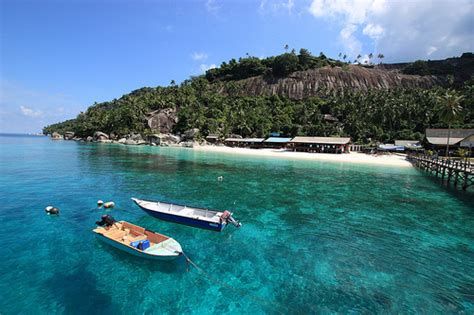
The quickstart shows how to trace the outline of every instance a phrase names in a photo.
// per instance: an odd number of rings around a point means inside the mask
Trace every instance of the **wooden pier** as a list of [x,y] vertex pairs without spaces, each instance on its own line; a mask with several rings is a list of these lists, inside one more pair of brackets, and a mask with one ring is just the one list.
[[469,187],[474,186],[474,164],[469,161],[458,160],[442,159],[436,157],[432,157],[424,155],[417,155],[413,154],[406,157],[414,166],[440,178],[444,182],[445,180],[448,185],[452,183],[456,188],[459,184],[464,191]]

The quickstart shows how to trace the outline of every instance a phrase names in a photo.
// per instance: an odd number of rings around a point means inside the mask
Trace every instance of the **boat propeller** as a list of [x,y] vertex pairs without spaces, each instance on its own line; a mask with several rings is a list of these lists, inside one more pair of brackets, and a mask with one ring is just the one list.
[[227,211],[224,211],[221,217],[222,220],[228,223],[230,223],[234,225],[234,226],[238,228],[241,227],[242,224],[237,220],[232,217],[232,213],[226,210]]

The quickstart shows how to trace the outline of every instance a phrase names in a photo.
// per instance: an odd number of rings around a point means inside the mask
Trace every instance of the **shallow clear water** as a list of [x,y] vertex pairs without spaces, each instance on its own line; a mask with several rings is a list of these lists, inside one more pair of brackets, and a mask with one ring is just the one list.
[[[474,193],[465,193],[445,187],[431,177],[411,168],[392,168],[314,161],[288,160],[198,152],[189,149],[123,146],[106,144],[86,144],[64,141],[55,142],[46,138],[0,136],[0,143],[0,245],[0,314],[32,313],[112,313],[116,314],[157,313],[271,313],[461,313],[472,314],[474,310]],[[96,208],[97,199],[116,201],[117,207],[109,212],[117,219],[124,219],[168,235],[179,241],[191,259],[214,278],[210,280],[183,260],[172,262],[151,262],[132,257],[97,241],[91,232],[95,221],[105,212]],[[241,230],[230,226],[219,233],[163,222],[145,215],[129,199],[133,196],[152,199],[162,199],[204,207],[233,210],[243,223]],[[45,216],[43,209],[51,203],[62,210],[60,217]],[[217,182],[217,176],[223,176],[225,181]]]

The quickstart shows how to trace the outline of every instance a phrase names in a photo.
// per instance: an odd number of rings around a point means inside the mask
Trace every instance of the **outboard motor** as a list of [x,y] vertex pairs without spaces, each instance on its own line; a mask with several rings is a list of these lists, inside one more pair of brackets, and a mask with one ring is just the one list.
[[240,222],[241,221],[236,220],[232,217],[232,213],[226,210],[226,212],[225,210],[221,216],[221,220],[226,222],[229,223],[233,224],[234,226],[238,228],[242,225]]
[[112,216],[108,215],[102,215],[101,219],[100,221],[96,221],[96,225],[102,226],[106,226],[108,227],[112,226],[115,222],[117,222]]

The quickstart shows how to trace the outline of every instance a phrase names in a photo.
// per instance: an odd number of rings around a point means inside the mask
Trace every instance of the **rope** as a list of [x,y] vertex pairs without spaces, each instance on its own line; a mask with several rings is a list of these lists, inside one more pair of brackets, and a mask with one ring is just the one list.
[[269,305],[268,301],[254,295],[252,295],[245,290],[237,288],[217,279],[208,273],[200,267],[193,261],[183,252],[181,252],[186,259],[186,261],[194,267],[209,280],[214,283],[229,289],[237,293],[243,297],[246,297],[255,302],[261,305],[262,307],[267,308],[269,307],[281,314],[284,314],[279,310],[274,308],[274,305]]

